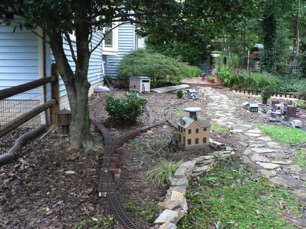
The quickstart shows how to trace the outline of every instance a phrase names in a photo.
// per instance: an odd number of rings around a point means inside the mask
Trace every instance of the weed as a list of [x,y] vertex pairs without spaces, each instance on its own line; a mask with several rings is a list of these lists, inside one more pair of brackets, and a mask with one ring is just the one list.
[[149,180],[154,182],[163,183],[168,183],[170,178],[180,165],[183,162],[181,161],[176,161],[176,162],[169,160],[170,161],[163,159],[155,166],[148,171],[147,174]]
[[212,131],[215,133],[225,133],[229,132],[229,128],[223,127],[217,123],[213,122],[212,125]]
[[110,215],[109,215],[105,218],[104,218],[93,216],[87,218],[82,221],[76,228],[77,229],[89,228],[92,229],[111,229],[114,224],[114,217]]
[[[271,185],[267,179],[258,175],[245,165],[241,164],[230,165],[225,162],[222,166],[218,166],[213,170],[192,181],[193,186],[186,196],[189,204],[189,211],[178,225],[178,228],[194,228],[193,225],[197,225],[197,228],[237,228],[241,229],[250,228],[296,228],[288,224],[279,215],[283,213],[290,214],[300,214],[302,206],[290,193],[289,188],[277,188]],[[281,208],[280,203],[285,207]]]
[[306,151],[304,150],[297,150],[295,151],[294,152],[292,158],[293,161],[297,164],[301,166],[306,167]]
[[133,217],[136,218],[140,218],[144,220],[146,222],[153,222],[158,211],[157,207],[157,201],[153,200],[151,200],[147,206],[147,208],[145,209],[141,208],[143,207],[136,206],[136,204],[130,201],[126,204],[124,206],[125,209],[130,212],[133,213]]
[[274,138],[280,142],[282,144],[295,146],[304,143],[306,140],[306,132],[296,128],[287,127],[283,126],[276,126],[264,124],[257,124],[257,127],[265,134]]
[[295,106],[302,108],[302,109],[306,109],[306,102],[302,100],[298,101],[295,102]]
[[179,119],[183,117],[186,113],[185,114],[184,108],[177,107],[179,108],[175,108],[174,111],[174,117],[175,119]]

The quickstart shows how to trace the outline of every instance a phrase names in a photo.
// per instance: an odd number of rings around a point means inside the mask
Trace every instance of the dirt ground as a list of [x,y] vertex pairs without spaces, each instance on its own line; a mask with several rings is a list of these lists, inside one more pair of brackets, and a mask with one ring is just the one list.
[[[71,149],[69,145],[69,137],[51,130],[49,133],[27,144],[18,160],[4,166],[0,167],[0,228],[91,228],[95,226],[106,229],[110,218],[111,212],[107,202],[104,198],[98,197],[98,186],[102,151],[97,152]],[[147,222],[134,213],[147,207],[151,201],[162,201],[167,191],[167,185],[159,185],[148,181],[146,175],[147,170],[163,158],[174,160],[188,160],[204,153],[200,151],[186,151],[180,150],[173,152],[167,148],[167,144],[173,136],[174,128],[165,123],[130,140],[120,148],[118,156],[120,161],[119,165],[122,170],[120,182],[117,186],[117,191],[124,206],[126,206],[131,216],[137,223],[141,223],[145,229],[151,226],[152,221]],[[176,100],[174,120],[178,122],[180,115],[188,115],[181,109],[187,106],[200,106],[204,112],[199,115],[205,116],[205,105],[208,101],[202,99],[194,100],[188,99],[186,95],[182,99],[178,99],[175,92],[167,93],[149,93],[141,95],[147,100],[155,115],[155,120],[160,120],[166,116],[170,106],[171,98]],[[132,129],[146,125],[148,116],[145,112],[136,126],[122,126],[110,121],[103,108],[93,113],[99,112],[114,139]],[[211,138],[235,149],[238,159],[244,149],[242,145],[236,143],[235,136],[227,133],[211,134]],[[267,123],[267,117],[253,113],[248,112],[241,107],[237,107],[237,117],[252,123]],[[17,129],[0,141],[0,153],[3,153],[12,146],[14,142],[22,133],[26,133],[29,129]],[[224,88],[218,90],[233,99],[237,100],[237,104],[256,99],[240,94],[236,94]],[[100,99],[106,94],[101,94],[90,97],[91,104]],[[124,90],[117,90],[111,93],[115,95],[122,96]],[[93,133],[98,139],[100,137],[93,129]],[[198,98],[203,98],[204,95],[197,94]]]

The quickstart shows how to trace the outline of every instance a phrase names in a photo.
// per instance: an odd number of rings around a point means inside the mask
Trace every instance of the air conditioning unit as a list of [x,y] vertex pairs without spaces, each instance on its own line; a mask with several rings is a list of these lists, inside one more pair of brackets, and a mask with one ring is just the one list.
[[150,92],[150,78],[146,76],[132,76],[134,77],[130,77],[129,84],[129,90],[132,91],[136,91],[140,93],[145,92]]

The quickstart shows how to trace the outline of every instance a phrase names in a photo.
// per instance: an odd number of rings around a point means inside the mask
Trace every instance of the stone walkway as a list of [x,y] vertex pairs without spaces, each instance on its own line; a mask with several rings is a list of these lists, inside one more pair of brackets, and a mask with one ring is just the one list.
[[[290,156],[292,153],[292,149],[282,147],[279,143],[267,136],[263,135],[259,129],[252,125],[241,120],[235,116],[235,111],[243,106],[234,100],[236,99],[229,98],[215,89],[208,87],[203,87],[197,90],[200,90],[205,94],[205,98],[212,102],[208,103],[206,111],[206,115],[213,121],[224,127],[230,128],[237,138],[237,143],[247,147],[243,154],[243,161],[247,163],[251,163],[255,165],[258,172],[269,179],[274,184],[277,186],[288,186],[292,191],[300,200],[306,206],[306,169],[295,164],[290,160]],[[301,217],[297,223],[304,228],[306,228],[306,217]],[[261,113],[258,113],[258,115],[265,115]]]

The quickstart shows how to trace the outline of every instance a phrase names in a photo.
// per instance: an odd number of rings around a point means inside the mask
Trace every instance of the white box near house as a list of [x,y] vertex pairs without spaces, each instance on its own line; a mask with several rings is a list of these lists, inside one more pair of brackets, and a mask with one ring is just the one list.
[[136,91],[140,93],[145,92],[150,92],[150,78],[146,76],[131,76],[129,82],[129,90],[132,91]]

